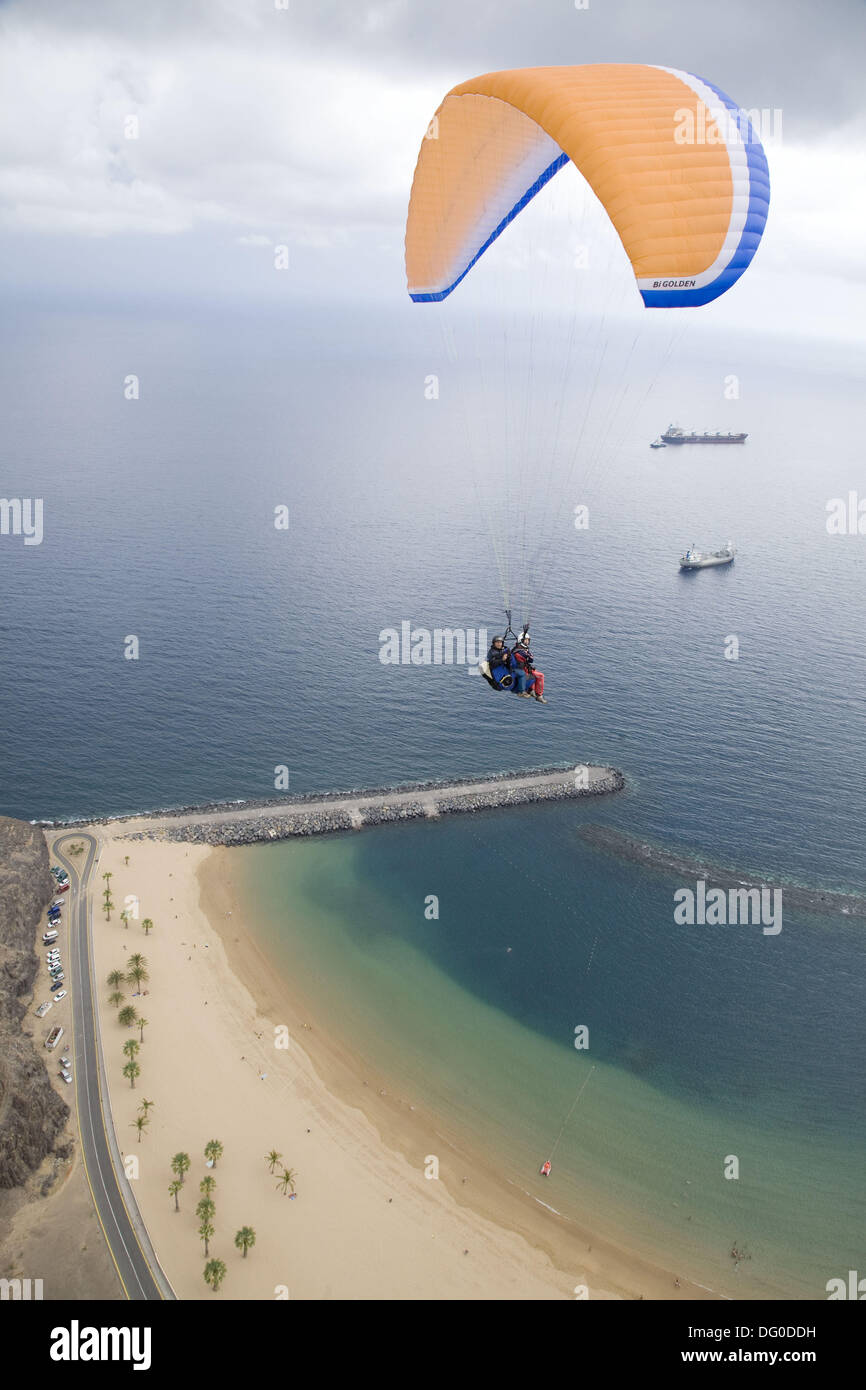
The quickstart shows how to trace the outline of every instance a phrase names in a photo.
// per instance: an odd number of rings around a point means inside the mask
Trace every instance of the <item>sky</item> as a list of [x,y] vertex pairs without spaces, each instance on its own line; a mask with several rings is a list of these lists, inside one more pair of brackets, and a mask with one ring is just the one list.
[[[866,211],[866,8],[862,0],[724,0],[591,0],[580,10],[573,0],[115,0],[0,0],[0,285],[8,296],[41,303],[199,300],[208,304],[401,304],[406,301],[402,246],[408,195],[421,139],[432,113],[451,86],[475,74],[504,67],[606,61],[640,61],[678,67],[711,79],[745,108],[774,112],[766,146],[774,192],[762,248],[746,278],[710,310],[725,327],[862,341],[866,319],[866,270],[862,251]],[[513,266],[536,237],[544,205],[521,230],[519,219],[493,251]],[[279,278],[273,264],[275,244],[288,247],[289,272]],[[604,239],[610,232],[596,217],[591,235]]]

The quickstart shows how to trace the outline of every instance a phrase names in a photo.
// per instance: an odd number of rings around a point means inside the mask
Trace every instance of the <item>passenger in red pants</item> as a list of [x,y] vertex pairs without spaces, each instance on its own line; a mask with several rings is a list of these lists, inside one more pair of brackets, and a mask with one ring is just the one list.
[[517,642],[511,652],[512,666],[525,675],[527,684],[530,688],[524,693],[528,696],[533,696],[538,702],[547,703],[543,693],[544,687],[544,674],[535,668],[529,644],[528,637],[524,635]]

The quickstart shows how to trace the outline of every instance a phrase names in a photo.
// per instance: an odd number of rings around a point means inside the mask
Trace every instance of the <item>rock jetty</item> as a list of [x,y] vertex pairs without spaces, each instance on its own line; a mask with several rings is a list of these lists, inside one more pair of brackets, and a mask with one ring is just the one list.
[[495,774],[456,781],[433,781],[392,787],[315,794],[253,803],[210,805],[89,823],[111,825],[115,833],[129,839],[160,838],[219,846],[228,846],[272,841],[293,837],[345,832],[373,826],[551,801],[609,794],[622,790],[626,780],[617,769],[602,766],[574,765]]

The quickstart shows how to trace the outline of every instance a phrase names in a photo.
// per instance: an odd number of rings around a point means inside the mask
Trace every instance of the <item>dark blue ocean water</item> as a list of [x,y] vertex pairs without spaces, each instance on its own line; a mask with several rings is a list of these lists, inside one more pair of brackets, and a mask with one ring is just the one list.
[[[682,344],[620,444],[614,433],[549,509],[545,594],[534,616],[536,654],[548,677],[549,707],[493,696],[461,668],[381,666],[378,635],[387,626],[502,628],[501,601],[488,535],[479,513],[460,409],[423,399],[424,373],[439,368],[434,339],[403,314],[367,320],[338,315],[149,317],[136,314],[11,313],[1,331],[5,496],[44,497],[45,538],[41,547],[0,536],[0,657],[3,673],[2,810],[26,817],[90,815],[273,793],[274,766],[286,763],[297,792],[592,758],[617,763],[630,777],[631,795],[600,813],[660,838],[815,881],[864,887],[866,661],[862,633],[865,537],[828,537],[825,502],[866,483],[861,454],[866,412],[851,351],[759,340],[721,344],[706,332]],[[750,430],[744,448],[649,451],[647,441],[676,416],[694,424]],[[675,560],[688,542],[712,546],[732,538],[740,551],[733,568],[683,577]],[[730,368],[742,376],[742,399],[722,404],[720,378]],[[590,504],[590,530],[573,530],[574,503]],[[490,441],[489,494],[501,476],[496,441]],[[274,530],[273,507],[290,506],[290,531]],[[135,371],[141,399],[125,401],[122,381]],[[124,660],[124,638],[140,638],[140,660]],[[580,394],[561,428],[578,434]],[[723,659],[727,635],[739,637],[740,660]],[[592,420],[603,421],[607,404],[598,394]]]

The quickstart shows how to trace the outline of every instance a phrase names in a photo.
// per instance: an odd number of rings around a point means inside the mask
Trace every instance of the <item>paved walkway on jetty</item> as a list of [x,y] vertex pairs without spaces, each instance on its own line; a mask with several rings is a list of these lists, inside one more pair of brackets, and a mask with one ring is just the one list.
[[614,768],[579,764],[565,768],[537,769],[447,783],[428,783],[344,793],[332,793],[256,803],[214,805],[89,823],[89,828],[110,827],[110,833],[125,838],[162,838],[220,845],[237,844],[358,829],[365,826],[538,802],[619,792],[626,783],[622,774]]

